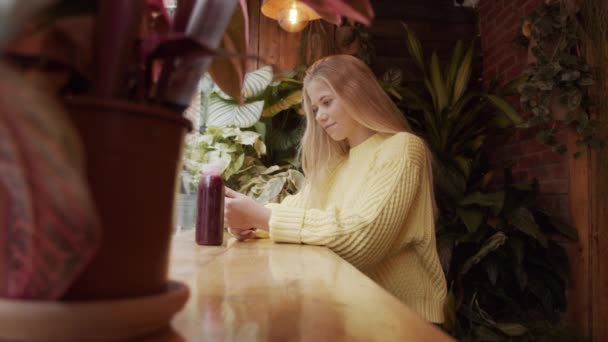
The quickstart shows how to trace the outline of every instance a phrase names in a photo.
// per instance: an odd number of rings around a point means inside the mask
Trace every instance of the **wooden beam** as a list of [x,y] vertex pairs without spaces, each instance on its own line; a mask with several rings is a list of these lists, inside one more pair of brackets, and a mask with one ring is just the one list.
[[[591,154],[590,173],[590,191],[591,221],[589,239],[590,271],[591,322],[590,320],[591,334],[593,341],[608,341],[608,325],[606,324],[608,315],[608,161],[606,157],[607,152],[594,150]],[[608,139],[605,129],[602,135],[603,139]],[[602,94],[603,97],[608,94]]]
[[[606,158],[602,157],[602,153],[595,150],[591,151],[585,149],[581,159],[569,158],[570,184],[570,207],[573,224],[578,230],[579,242],[570,246],[569,252],[571,272],[571,280],[568,299],[569,305],[568,316],[578,326],[582,333],[596,341],[608,341],[608,328],[606,321],[608,314],[608,181],[604,180],[608,177],[608,170]],[[578,147],[575,143],[578,136],[574,130],[568,133],[568,145],[570,151],[575,151]],[[608,137],[605,133],[604,140]]]
[[[250,28],[249,37],[249,54],[255,55],[259,55],[259,43],[260,21],[260,16],[262,16],[260,9],[261,7],[261,0],[248,0],[249,28]],[[249,59],[247,65],[247,71],[255,70],[259,68],[259,61],[255,59]]]
[[258,18],[259,24],[257,31],[257,52],[260,59],[256,67],[267,65],[272,65],[275,72],[291,69],[297,66],[299,62],[299,53],[301,37],[301,33],[289,33],[280,28],[277,22],[260,14]]
[[[590,237],[592,232],[590,207],[589,202],[592,189],[589,175],[591,158],[589,153],[584,153],[580,159],[569,158],[569,177],[570,215],[573,225],[577,228],[579,241],[568,246],[571,274],[571,279],[568,291],[568,317],[587,335],[591,333],[592,298],[591,293],[591,255],[590,250],[591,244]],[[568,145],[569,151],[577,150],[576,140],[578,134],[574,131],[568,131]]]
[[[580,241],[576,247],[572,249],[570,254],[572,273],[571,286],[569,294],[569,301],[570,305],[569,316],[576,323],[583,333],[594,341],[608,341],[608,326],[605,321],[608,316],[608,163],[608,150],[594,150],[584,149],[583,157],[577,161],[570,157],[570,204],[573,223],[578,229]],[[598,82],[606,82],[593,88],[591,94],[592,98],[602,105],[599,99],[608,95],[604,92],[608,89],[608,67]],[[580,149],[575,143],[578,137],[577,133],[573,129],[568,135],[568,147],[571,152]],[[596,55],[589,44],[585,51],[592,64],[605,66],[603,61],[593,61]],[[608,129],[604,127],[598,131],[598,137],[606,141],[608,137]],[[593,115],[593,119],[601,121],[605,115],[600,115],[601,107]]]

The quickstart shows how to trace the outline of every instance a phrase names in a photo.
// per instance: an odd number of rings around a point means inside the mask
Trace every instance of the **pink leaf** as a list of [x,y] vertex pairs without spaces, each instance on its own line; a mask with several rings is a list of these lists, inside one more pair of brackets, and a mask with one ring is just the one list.
[[249,23],[249,16],[247,4],[247,0],[240,0],[240,7],[242,12],[244,23],[244,27],[245,33],[244,31],[245,45],[245,52],[249,53],[249,40],[250,36]]
[[[158,24],[162,25],[167,27],[167,28],[171,26],[171,19],[167,12],[166,8],[162,0],[147,0],[148,10],[156,19]],[[130,0],[128,1],[134,1]]]
[[177,5],[176,12],[175,10],[173,24],[171,28],[173,32],[185,32],[196,0],[180,0]]
[[208,56],[213,54],[213,50],[212,50],[180,32],[171,32],[169,33],[152,35],[144,39],[141,46],[141,57],[143,61],[158,58],[168,58],[177,57],[185,59]]
[[371,4],[369,0],[300,0],[314,10],[326,20],[337,25],[340,24],[340,16],[344,16],[367,25],[371,25],[371,21],[374,17],[374,13]]
[[84,78],[89,79],[92,59],[91,52],[91,38],[93,34],[94,18],[89,16],[76,16],[62,18],[56,21],[51,25],[40,30],[26,32],[14,40],[6,49],[9,54],[20,57],[26,57],[42,59],[53,64],[59,65],[78,72]]

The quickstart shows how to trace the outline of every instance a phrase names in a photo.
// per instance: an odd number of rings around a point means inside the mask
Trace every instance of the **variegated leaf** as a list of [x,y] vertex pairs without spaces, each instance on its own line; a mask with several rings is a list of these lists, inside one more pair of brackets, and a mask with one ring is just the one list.
[[245,131],[241,134],[239,139],[241,144],[246,145],[254,145],[254,144],[260,137],[260,135],[256,132],[249,131]]
[[242,94],[245,99],[260,96],[271,83],[274,75],[271,66],[266,66],[257,70],[250,72],[245,75],[243,86],[243,90]]
[[283,98],[274,104],[264,109],[262,113],[262,117],[272,117],[282,111],[290,108],[295,105],[300,104],[302,100],[302,90],[297,90],[292,93],[286,97]]
[[242,128],[250,127],[258,121],[261,115],[263,109],[264,101],[257,101],[252,103],[248,103],[241,106],[226,102],[216,96],[211,96],[209,100],[207,126],[220,126],[235,125]]

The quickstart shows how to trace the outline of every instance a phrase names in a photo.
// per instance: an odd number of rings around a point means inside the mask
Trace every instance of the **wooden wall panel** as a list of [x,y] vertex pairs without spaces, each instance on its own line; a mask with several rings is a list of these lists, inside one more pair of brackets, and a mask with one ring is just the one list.
[[[578,228],[579,242],[570,246],[569,254],[571,267],[571,285],[569,289],[569,306],[568,315],[571,320],[576,323],[583,333],[592,337],[592,341],[608,341],[608,242],[608,192],[606,188],[608,184],[604,181],[607,172],[606,159],[596,152],[585,152],[580,160],[569,158],[570,170],[570,212],[572,219],[572,224]],[[569,134],[569,149],[573,150],[577,148],[575,142],[578,134],[572,130]]]
[[[284,29],[279,29],[279,48],[281,52],[279,54],[279,58],[275,66],[280,70],[286,70],[295,68],[299,64],[300,58],[299,56],[300,52],[300,47],[302,32],[294,33],[289,33],[283,30]],[[275,26],[279,27],[276,21],[272,21]]]
[[[259,52],[259,38],[260,16],[262,15],[260,9],[262,0],[248,0],[249,29],[249,53],[257,56]],[[255,59],[249,59],[247,66],[247,71],[255,70],[258,66],[258,61]]]
[[[405,40],[405,32],[401,22],[406,22],[419,36],[424,46],[426,55],[430,57],[433,50],[437,50],[441,60],[447,59],[449,52],[457,40],[470,41],[477,36],[476,16],[474,11],[453,6],[453,0],[374,0],[372,4],[376,15],[373,25],[369,28],[371,39],[376,51],[376,57],[373,67],[377,74],[381,74],[389,68],[396,67],[403,68],[407,75],[413,75],[406,70],[413,71],[414,66],[408,56]],[[300,46],[302,33],[287,33],[279,27],[277,22],[262,15],[260,11],[262,0],[249,0],[252,53],[256,53],[261,57],[261,61],[254,61],[249,64],[250,70],[266,64],[272,64],[276,71],[291,69],[298,65],[300,61]],[[333,35],[330,29],[326,38],[333,39]],[[481,74],[478,69],[476,75]]]
[[[589,248],[590,273],[588,276],[590,284],[591,318],[590,323],[593,341],[608,341],[608,162],[607,157],[608,151],[594,151],[591,155],[589,180],[590,184],[589,203],[591,217],[588,248]],[[608,139],[608,130],[604,128],[601,135],[604,140]],[[596,96],[607,96],[608,94],[600,94]],[[608,75],[608,71],[603,75]]]
[[253,70],[265,65],[272,65],[275,72],[294,68],[298,65],[299,59],[299,50],[301,33],[289,33],[280,28],[276,21],[266,17],[260,11],[262,0],[249,0],[248,4],[250,17],[250,51],[261,58],[258,60],[252,60],[248,65],[248,70]]
[[[375,51],[375,58],[371,66],[378,76],[392,68],[398,68],[404,71],[403,78],[406,83],[414,83],[421,79],[421,75],[416,65],[410,57],[407,48],[405,30],[402,23],[406,24],[418,35],[424,49],[425,59],[429,60],[433,51],[437,51],[438,56],[441,63],[446,62],[455,43],[459,40],[469,43],[477,37],[478,31],[476,24],[476,12],[468,8],[455,7],[452,0],[410,0],[406,1],[388,0],[375,0],[371,3],[377,16],[370,29],[370,33]],[[479,58],[475,61],[474,79],[478,79],[481,74],[481,59]]]
[[[569,167],[570,211],[573,225],[578,229],[579,243],[568,244],[568,253],[570,262],[571,276],[568,298],[569,305],[568,316],[583,332],[587,333],[591,330],[590,321],[592,307],[590,281],[591,273],[590,237],[592,229],[591,222],[591,214],[589,205],[591,186],[589,182],[590,155],[587,153],[577,160],[569,157]],[[568,149],[576,148],[576,132],[568,132]]]
[[389,19],[394,18],[398,19],[407,18],[413,20],[421,20],[429,22],[436,22],[447,27],[451,24],[456,23],[460,23],[471,22],[471,13],[474,12],[470,8],[460,7],[456,7],[453,0],[373,0],[372,3],[377,17]]
[[[575,160],[569,157],[570,169],[570,192],[569,192],[572,222],[577,227],[580,241],[572,247],[569,254],[571,261],[571,286],[569,296],[570,307],[568,313],[570,318],[576,323],[583,333],[591,337],[593,341],[608,341],[608,178],[608,151],[589,150],[585,149],[581,159]],[[569,149],[573,151],[580,148],[574,144],[578,136],[575,131],[570,131],[568,136],[569,140]],[[599,87],[591,93],[593,98],[608,95],[600,92],[603,87]],[[608,139],[608,129],[604,128],[598,135],[603,139]],[[586,51],[590,56],[594,56],[593,52]],[[595,119],[600,120],[596,112]],[[607,69],[603,75],[608,75]],[[605,78],[602,82],[608,82]],[[602,89],[608,89],[607,85]]]

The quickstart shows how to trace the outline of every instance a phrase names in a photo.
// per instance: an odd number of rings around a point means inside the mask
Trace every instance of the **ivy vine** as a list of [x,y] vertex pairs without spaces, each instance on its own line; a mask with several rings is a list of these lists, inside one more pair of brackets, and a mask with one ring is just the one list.
[[[592,119],[590,114],[593,104],[589,95],[590,87],[595,84],[594,68],[587,63],[580,50],[580,29],[576,11],[561,1],[548,2],[543,0],[524,20],[521,31],[515,41],[529,48],[533,61],[524,72],[525,80],[519,87],[520,99],[522,109],[530,114],[527,120],[528,127],[541,127],[538,136],[540,141],[552,147],[557,153],[567,153],[567,146],[556,138],[556,133],[563,127],[574,127],[578,133],[577,146],[602,147],[605,143],[597,134],[600,123]],[[581,153],[580,149],[573,153],[577,158]],[[567,125],[559,125],[561,120]]]

